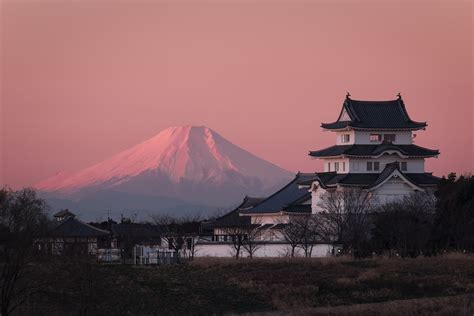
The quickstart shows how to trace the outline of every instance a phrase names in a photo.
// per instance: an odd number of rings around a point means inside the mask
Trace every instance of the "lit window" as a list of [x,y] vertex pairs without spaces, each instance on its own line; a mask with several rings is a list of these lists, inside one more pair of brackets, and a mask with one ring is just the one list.
[[334,163],[335,171],[339,171],[339,162],[336,162]]
[[378,142],[382,140],[382,135],[380,134],[370,134],[370,141],[373,142]]
[[348,134],[342,134],[341,137],[341,142],[344,143],[348,143],[350,140],[350,135]]
[[396,136],[395,134],[384,134],[384,141],[391,142],[395,142]]
[[401,162],[401,170],[403,171],[407,171],[407,162]]
[[380,164],[379,162],[375,162],[374,161],[373,166],[374,171],[379,171],[380,169]]
[[373,166],[372,162],[367,162],[367,171],[372,171],[372,166]]

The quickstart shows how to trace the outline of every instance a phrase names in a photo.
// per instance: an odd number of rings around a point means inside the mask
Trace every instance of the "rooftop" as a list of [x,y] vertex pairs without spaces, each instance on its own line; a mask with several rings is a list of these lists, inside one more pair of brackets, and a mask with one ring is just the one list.
[[430,173],[403,173],[398,167],[397,163],[390,163],[379,173],[354,173],[338,174],[335,172],[325,172],[319,173],[313,178],[301,184],[302,185],[308,185],[317,180],[323,187],[327,188],[339,186],[354,187],[359,187],[369,189],[374,187],[382,183],[396,171],[408,181],[419,187],[435,186],[439,182],[439,178],[434,176]]
[[306,188],[300,188],[300,182],[311,179],[315,177],[315,173],[298,173],[292,181],[275,193],[262,201],[249,210],[245,210],[240,212],[242,214],[254,214],[277,213],[282,211],[289,206],[299,204],[306,200],[310,198],[311,195]]
[[53,217],[58,218],[69,217],[73,217],[77,216],[68,209],[64,209],[54,214]]
[[426,122],[417,122],[410,119],[404,103],[400,95],[396,100],[375,101],[352,100],[348,94],[344,103],[337,121],[330,123],[322,123],[322,127],[326,129],[333,130],[352,128],[357,129],[376,129],[380,130],[389,129],[401,129],[416,130],[425,128],[427,126]]
[[426,148],[415,145],[414,144],[402,145],[384,142],[376,145],[363,145],[359,144],[347,145],[336,145],[317,151],[310,151],[309,155],[313,157],[328,157],[345,156],[370,157],[379,156],[386,152],[398,152],[401,156],[412,157],[433,157],[439,155],[439,151]]
[[61,221],[52,222],[49,231],[49,236],[54,237],[97,237],[106,236],[110,234],[110,232],[105,230],[100,229],[88,224],[81,221],[73,217],[69,217]]
[[202,227],[210,229],[210,228],[225,227],[246,226],[251,224],[250,217],[244,216],[240,216],[240,212],[243,210],[248,210],[260,202],[264,200],[264,198],[257,198],[253,197],[245,196],[241,204],[234,209],[230,212],[212,221],[202,223]]

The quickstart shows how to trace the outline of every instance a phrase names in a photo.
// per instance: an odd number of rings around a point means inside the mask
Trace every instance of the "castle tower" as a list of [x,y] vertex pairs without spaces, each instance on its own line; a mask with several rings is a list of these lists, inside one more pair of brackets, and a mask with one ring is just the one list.
[[380,203],[385,203],[417,191],[421,192],[434,189],[439,179],[430,173],[425,172],[425,159],[438,156],[440,151],[425,148],[413,144],[414,131],[426,129],[426,122],[417,122],[410,119],[400,93],[397,99],[386,101],[367,101],[353,100],[348,93],[344,102],[338,118],[334,123],[322,123],[322,128],[335,134],[336,138],[336,145],[320,150],[309,152],[310,157],[322,159],[324,163],[324,172],[318,172],[316,177],[311,186],[312,194],[312,212],[317,212],[318,197],[323,191],[349,187],[357,187],[373,192]]

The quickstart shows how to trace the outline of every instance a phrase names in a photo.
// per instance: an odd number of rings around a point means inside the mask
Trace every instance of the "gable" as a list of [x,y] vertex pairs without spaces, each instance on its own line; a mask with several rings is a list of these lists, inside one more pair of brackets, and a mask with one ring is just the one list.
[[348,113],[346,109],[344,108],[340,116],[338,121],[351,121],[351,118]]
[[[403,175],[397,168],[392,173],[387,176],[385,176],[383,180],[369,190],[378,192],[385,191],[389,192],[392,191],[399,191],[409,193],[413,191],[425,191],[414,183],[408,178]],[[395,193],[398,194],[403,194],[401,193]],[[382,172],[380,175],[382,176]]]

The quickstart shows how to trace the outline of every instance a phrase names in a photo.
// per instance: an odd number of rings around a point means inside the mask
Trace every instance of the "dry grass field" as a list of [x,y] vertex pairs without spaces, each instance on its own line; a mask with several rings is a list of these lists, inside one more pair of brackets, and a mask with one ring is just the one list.
[[430,258],[404,259],[375,259],[354,261],[348,258],[308,259],[301,258],[261,259],[198,259],[187,264],[171,266],[123,266],[119,265],[97,266],[82,271],[80,277],[71,282],[66,282],[59,276],[58,281],[45,290],[44,295],[32,301],[18,313],[22,314],[32,310],[51,315],[64,315],[65,311],[76,311],[87,314],[132,315],[178,315],[185,314],[206,315],[210,314],[319,315],[474,315],[474,257],[463,255],[447,255]]

